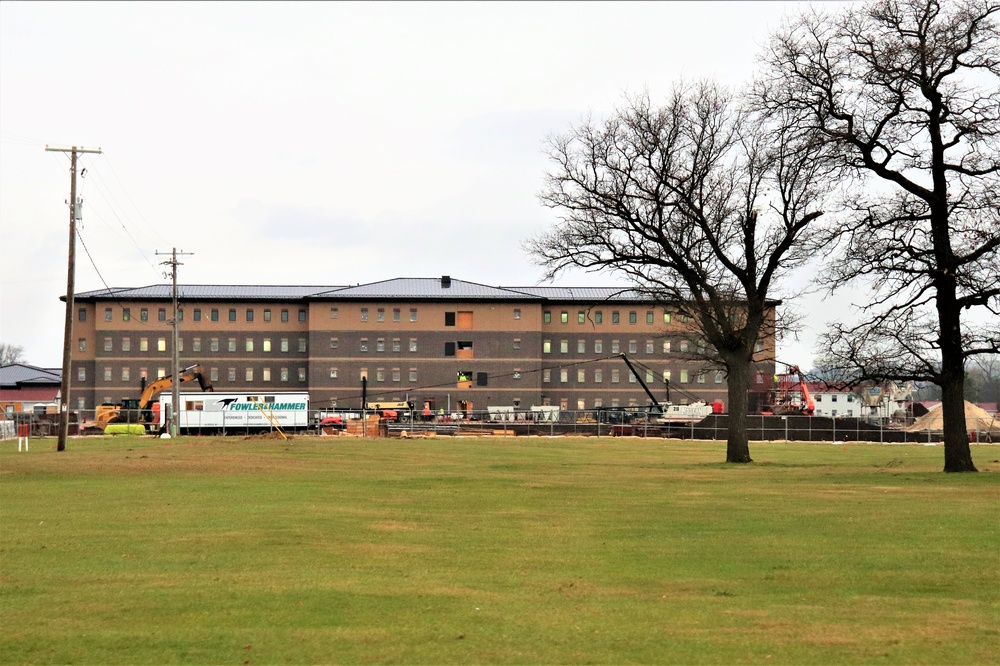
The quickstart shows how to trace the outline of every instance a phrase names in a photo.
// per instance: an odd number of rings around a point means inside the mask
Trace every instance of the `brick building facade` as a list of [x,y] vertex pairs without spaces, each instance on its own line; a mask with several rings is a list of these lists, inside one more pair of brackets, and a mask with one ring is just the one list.
[[[615,288],[493,287],[445,278],[404,278],[353,286],[179,286],[179,353],[182,366],[201,363],[218,391],[309,391],[313,408],[359,408],[363,376],[367,378],[368,401],[407,400],[433,409],[479,410],[498,405],[552,405],[571,410],[646,405],[649,399],[619,355],[627,354],[659,401],[665,401],[668,371],[672,402],[727,400],[725,375],[687,357],[700,344],[687,321],[670,308]],[[99,404],[139,396],[141,377],[151,379],[170,373],[173,310],[169,284],[146,287],[91,291],[76,295],[71,400],[75,409],[90,409]],[[761,359],[773,359],[773,337],[759,344]],[[772,377],[774,362],[760,362],[757,377]]]

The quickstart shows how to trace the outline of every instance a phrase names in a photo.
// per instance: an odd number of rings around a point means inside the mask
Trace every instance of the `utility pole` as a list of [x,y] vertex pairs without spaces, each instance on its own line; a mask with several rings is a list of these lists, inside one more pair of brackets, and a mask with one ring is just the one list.
[[[173,315],[172,322],[172,366],[171,375],[173,379],[172,384],[172,408],[170,416],[170,435],[175,438],[178,433],[179,389],[180,377],[179,342],[179,317],[177,283],[177,266],[182,265],[177,259],[178,255],[190,255],[194,253],[178,252],[175,247],[170,254],[170,259],[160,263],[171,266]],[[168,254],[157,252],[156,255]]]
[[101,149],[89,149],[74,146],[70,148],[51,148],[46,145],[45,151],[70,153],[71,165],[71,188],[69,204],[70,211],[69,230],[68,268],[63,358],[60,395],[60,422],[58,436],[57,451],[65,451],[69,425],[69,412],[68,408],[70,393],[73,323],[75,304],[75,260],[76,222],[82,218],[82,202],[77,200],[76,190],[77,158],[78,153],[101,153]]

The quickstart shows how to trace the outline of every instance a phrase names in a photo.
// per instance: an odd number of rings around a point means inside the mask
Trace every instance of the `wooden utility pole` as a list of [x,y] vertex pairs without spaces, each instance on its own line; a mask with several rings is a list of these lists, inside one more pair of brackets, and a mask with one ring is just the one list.
[[60,396],[60,422],[58,436],[57,451],[65,451],[69,425],[69,408],[73,327],[73,321],[75,306],[75,258],[76,224],[82,217],[82,208],[76,194],[77,158],[78,153],[101,153],[101,149],[89,149],[74,146],[70,148],[51,148],[46,145],[45,151],[70,153],[71,165],[71,188],[69,204],[70,211],[69,230],[68,268],[63,357]]
[[[182,265],[177,259],[178,255],[190,255],[194,253],[178,252],[175,247],[170,254],[171,258],[161,264],[171,266],[173,314],[172,325],[172,366],[171,375],[173,379],[172,384],[172,405],[170,419],[170,436],[175,437],[178,433],[179,387],[181,370],[179,356],[179,317],[177,283],[177,266]],[[157,252],[157,255],[168,254]]]

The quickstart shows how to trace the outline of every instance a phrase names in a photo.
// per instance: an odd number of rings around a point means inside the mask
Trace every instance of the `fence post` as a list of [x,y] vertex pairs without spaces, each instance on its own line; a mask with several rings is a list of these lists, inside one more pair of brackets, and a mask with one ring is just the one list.
[[29,451],[30,424],[18,424],[18,451],[21,452],[22,448],[22,440],[23,442],[25,452]]

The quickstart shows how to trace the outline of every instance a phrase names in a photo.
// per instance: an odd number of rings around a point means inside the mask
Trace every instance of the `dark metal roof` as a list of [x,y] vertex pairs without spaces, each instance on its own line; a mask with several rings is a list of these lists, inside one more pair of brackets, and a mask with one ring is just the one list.
[[377,282],[341,288],[327,292],[314,294],[314,298],[354,299],[391,298],[420,299],[474,299],[497,300],[536,300],[537,296],[508,288],[492,287],[476,283],[445,277],[439,278],[398,278]]
[[24,364],[0,365],[0,386],[9,387],[31,385],[61,384],[61,369],[46,369]]
[[513,287],[518,291],[530,294],[539,298],[552,301],[584,301],[589,302],[612,301],[649,301],[649,298],[627,288],[615,287]]
[[[329,300],[352,299],[500,300],[521,301],[598,303],[603,302],[650,303],[656,300],[636,290],[620,287],[556,287],[552,286],[496,287],[442,276],[433,278],[398,278],[363,284],[342,286],[210,285],[178,285],[179,297],[183,300],[283,300],[289,301],[309,299]],[[162,301],[172,299],[172,287],[169,283],[134,288],[120,287],[83,292],[76,295],[76,300],[151,300]],[[778,301],[768,302],[774,306]]]
[[[336,286],[293,286],[255,285],[178,285],[178,297],[185,300],[223,300],[228,299],[251,300],[297,300],[311,295],[341,288]],[[97,290],[79,293],[74,297],[78,300],[160,300],[172,298],[172,285],[165,284],[133,288],[114,288]]]

